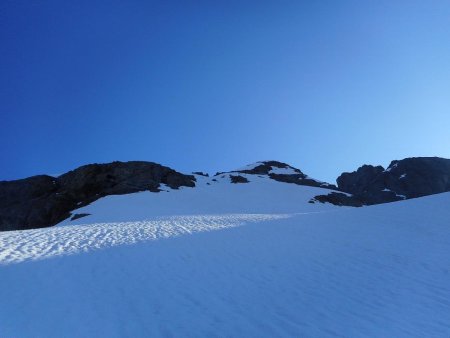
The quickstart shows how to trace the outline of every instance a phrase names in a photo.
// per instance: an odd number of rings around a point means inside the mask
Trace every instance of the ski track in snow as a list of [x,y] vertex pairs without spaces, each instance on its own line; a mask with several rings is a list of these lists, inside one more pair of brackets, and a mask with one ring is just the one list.
[[30,230],[6,232],[0,233],[0,265],[24,262],[24,261],[45,259],[57,256],[68,255],[121,245],[132,244],[145,241],[155,240],[200,232],[217,230],[245,225],[244,224],[288,218],[290,214],[228,214],[226,215],[200,215],[160,217],[154,219],[132,222],[122,222],[100,223],[54,227]]

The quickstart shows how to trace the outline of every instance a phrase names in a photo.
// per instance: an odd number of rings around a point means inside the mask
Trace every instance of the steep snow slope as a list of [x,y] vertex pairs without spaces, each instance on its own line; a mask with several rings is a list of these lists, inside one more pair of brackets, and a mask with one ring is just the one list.
[[100,199],[88,206],[76,210],[72,213],[91,215],[73,221],[69,219],[59,224],[61,225],[106,222],[124,222],[145,220],[157,216],[238,213],[282,213],[315,212],[339,208],[330,204],[312,204],[307,202],[315,196],[331,192],[326,189],[279,182],[263,175],[239,174],[250,182],[234,184],[230,183],[230,175],[238,175],[234,173],[225,173],[214,177],[207,177],[196,175],[197,182],[195,188],[182,187],[178,190],[174,190],[167,187],[162,187],[163,191],[158,193],[146,192],[124,195],[108,196]]
[[[450,192],[423,198],[357,209],[337,209],[311,214],[194,216],[160,218],[156,217],[144,224],[143,233],[161,229],[162,236],[149,236],[148,241],[108,248],[108,237],[127,238],[128,232],[114,233],[115,224],[103,224],[105,231],[94,237],[87,226],[64,226],[27,232],[0,233],[0,250],[5,250],[13,242],[26,244],[29,255],[24,261],[2,258],[6,265],[0,266],[0,337],[77,337],[96,336],[119,337],[205,337],[340,337],[448,337],[450,333]],[[65,236],[65,231],[83,229],[77,232],[72,244],[85,240],[84,250],[91,252],[30,261],[40,250],[57,251],[61,243],[69,244],[61,252],[70,251],[70,235]],[[205,223],[207,230],[214,229],[216,224],[220,231],[200,232]],[[103,250],[90,250],[103,241]],[[201,229],[195,233],[178,229]],[[133,231],[140,232],[138,223]]]

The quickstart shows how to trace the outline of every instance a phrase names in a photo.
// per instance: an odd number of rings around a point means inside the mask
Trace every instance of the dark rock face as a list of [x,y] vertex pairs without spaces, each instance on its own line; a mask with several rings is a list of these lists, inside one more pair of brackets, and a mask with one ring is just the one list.
[[367,204],[374,204],[419,197],[443,192],[450,191],[450,160],[436,157],[420,157],[416,158],[409,158],[398,161],[392,161],[387,170],[381,170],[383,167],[373,167],[369,170],[360,170],[364,167],[353,173],[347,173],[343,174],[337,179],[338,187],[342,190],[353,194],[363,200]]
[[90,215],[92,214],[86,213],[75,213],[77,214],[73,214],[72,218],[71,216],[71,221],[76,220]]
[[[408,158],[398,161],[393,161],[385,171],[380,165],[376,167],[367,165],[360,167],[357,171],[350,173],[343,173],[337,180],[339,190],[353,194],[353,198],[365,205],[379,204],[424,196],[434,194],[450,191],[450,159],[434,157],[419,157],[415,158]],[[326,201],[335,204],[349,205],[346,199],[328,195],[314,197],[319,201]]]
[[353,194],[358,194],[363,192],[372,182],[374,177],[381,174],[385,169],[381,166],[364,165],[355,172],[349,173],[343,173],[337,178],[337,182],[338,186],[342,191],[349,192]]
[[103,196],[125,194],[148,190],[154,192],[158,192],[160,183],[165,184],[173,189],[177,189],[181,186],[195,187],[195,176],[181,174],[172,169],[150,162],[132,161],[134,162],[114,162],[106,164],[93,164],[80,167],[57,178],[44,175],[36,176],[21,180],[0,182],[0,230],[19,230],[52,226],[71,216],[71,211],[88,204]]
[[209,177],[209,174],[208,173],[204,173],[199,171],[195,172],[193,172],[193,174],[202,176],[207,177]]
[[316,181],[316,180],[309,178],[305,175],[303,173],[299,174],[276,174],[270,173],[269,176],[272,179],[281,182],[290,183],[307,186],[317,187],[337,190],[336,186],[328,183]]
[[[52,206],[60,197],[57,193],[59,186],[55,178],[45,175],[42,175],[14,181],[4,181],[0,182],[0,230],[13,230],[27,228],[26,226],[33,227],[39,227],[45,224],[54,222]],[[35,221],[37,225],[30,224],[29,220]]]
[[242,176],[238,175],[230,175],[231,184],[232,183],[236,184],[239,183],[247,183],[249,182],[248,179]]
[[450,191],[450,159],[439,158],[434,157],[410,158],[399,161],[393,161],[384,174],[386,187],[398,193],[406,196],[406,198],[414,198],[432,194],[440,193]]
[[311,203],[319,202],[323,203],[327,202],[336,205],[343,206],[347,206],[360,207],[364,205],[362,201],[353,196],[349,196],[343,193],[333,192],[332,192],[327,195],[320,195],[315,197],[311,200],[308,202]]

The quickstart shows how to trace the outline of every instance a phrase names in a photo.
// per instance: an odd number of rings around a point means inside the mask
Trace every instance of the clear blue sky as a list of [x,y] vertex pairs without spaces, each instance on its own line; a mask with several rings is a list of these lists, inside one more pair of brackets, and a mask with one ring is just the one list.
[[5,0],[0,2],[0,152],[1,156],[0,179],[13,179],[43,173],[61,173],[87,163],[117,160],[146,160],[158,162],[185,172],[200,170],[212,172],[232,169],[259,160],[274,159],[290,163],[316,178],[332,181],[343,171],[353,170],[363,163],[387,165],[390,160],[413,156],[435,156],[450,157],[450,2],[428,0],[382,1],[122,1],[17,1]]

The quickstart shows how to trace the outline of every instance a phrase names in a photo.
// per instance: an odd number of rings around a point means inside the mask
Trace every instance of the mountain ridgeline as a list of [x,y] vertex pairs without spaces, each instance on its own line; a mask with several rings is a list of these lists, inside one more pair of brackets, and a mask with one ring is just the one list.
[[337,178],[337,185],[319,181],[308,176],[298,169],[278,161],[262,161],[234,171],[218,173],[210,178],[206,174],[199,172],[187,175],[156,163],[139,161],[115,162],[104,164],[92,164],[80,167],[58,177],[40,175],[18,180],[0,182],[0,231],[13,230],[21,230],[53,226],[68,218],[75,219],[85,216],[74,211],[106,196],[128,194],[145,191],[157,193],[161,191],[174,191],[183,187],[197,189],[199,180],[208,179],[206,185],[215,184],[220,180],[226,184],[259,184],[256,178],[269,180],[281,184],[294,184],[300,189],[304,186],[317,188],[317,194],[308,201],[312,204],[329,203],[339,206],[363,206],[397,201],[450,191],[450,160],[436,157],[416,157],[391,162],[387,170],[380,166],[365,165],[350,173],[344,173]]

